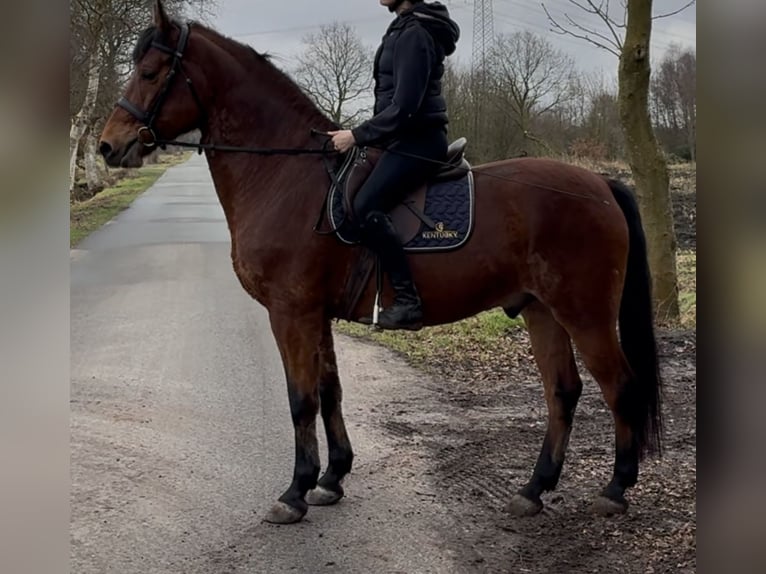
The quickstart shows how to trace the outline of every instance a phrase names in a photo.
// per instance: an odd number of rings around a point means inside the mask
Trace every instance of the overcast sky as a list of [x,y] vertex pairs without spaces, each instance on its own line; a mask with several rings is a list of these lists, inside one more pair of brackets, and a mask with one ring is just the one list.
[[[375,48],[393,16],[375,0],[218,0],[219,8],[211,23],[217,30],[240,41],[278,57],[277,64],[284,68],[291,68],[294,63],[293,58],[301,49],[303,36],[335,21],[347,22],[355,28],[365,44]],[[552,33],[539,1],[533,0],[494,0],[494,29],[496,34],[528,29],[545,37],[573,57],[580,68],[589,71],[602,71],[608,78],[616,75],[617,62],[614,56],[583,41]],[[680,14],[655,21],[652,37],[653,60],[660,58],[671,43],[696,48],[696,6],[692,6]],[[457,52],[452,58],[463,64],[470,64],[472,52],[473,20],[473,0],[443,0],[447,5],[453,18],[461,27],[461,38]],[[564,11],[584,23],[589,21],[567,0],[547,0],[546,5],[555,16],[563,18]],[[666,13],[684,5],[687,0],[654,0],[654,14]],[[620,0],[611,0],[614,7],[619,8]]]

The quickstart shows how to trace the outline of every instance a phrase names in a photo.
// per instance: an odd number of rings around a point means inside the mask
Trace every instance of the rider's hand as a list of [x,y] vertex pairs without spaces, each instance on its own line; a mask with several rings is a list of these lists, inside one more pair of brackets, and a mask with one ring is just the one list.
[[345,152],[354,146],[356,143],[353,133],[349,130],[341,130],[339,131],[332,131],[328,132],[328,135],[332,136],[332,140],[334,148],[341,153]]

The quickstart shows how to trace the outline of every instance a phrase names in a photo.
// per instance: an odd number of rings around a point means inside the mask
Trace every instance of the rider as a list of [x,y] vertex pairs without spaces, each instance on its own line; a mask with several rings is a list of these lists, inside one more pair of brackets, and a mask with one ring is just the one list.
[[382,266],[388,275],[395,294],[393,305],[381,311],[378,324],[385,329],[419,329],[422,325],[421,301],[413,283],[408,263],[399,239],[387,213],[409,192],[413,190],[438,168],[438,164],[428,160],[442,161],[446,158],[447,142],[447,121],[446,105],[441,88],[444,58],[454,52],[460,29],[450,18],[447,8],[442,3],[417,0],[380,0],[380,4],[398,15],[389,27],[376,54],[374,66],[375,92],[374,116],[354,129],[331,132],[336,150],[344,152],[355,145],[376,145],[386,149],[356,197],[353,208],[362,229],[362,242],[378,255]]

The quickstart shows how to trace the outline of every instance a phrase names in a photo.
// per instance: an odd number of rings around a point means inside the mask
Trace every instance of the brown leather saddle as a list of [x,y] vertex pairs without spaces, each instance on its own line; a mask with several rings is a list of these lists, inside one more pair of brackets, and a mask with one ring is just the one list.
[[[426,193],[429,186],[434,183],[462,179],[472,168],[465,158],[466,138],[461,137],[448,146],[446,162],[437,173],[406,196],[390,213],[394,226],[399,234],[402,244],[406,244],[418,234],[423,224],[432,229],[438,229],[438,223],[431,220],[425,213]],[[345,210],[345,220],[355,224],[352,206],[356,195],[372,171],[384,150],[357,147],[337,175],[343,194],[343,202]]]

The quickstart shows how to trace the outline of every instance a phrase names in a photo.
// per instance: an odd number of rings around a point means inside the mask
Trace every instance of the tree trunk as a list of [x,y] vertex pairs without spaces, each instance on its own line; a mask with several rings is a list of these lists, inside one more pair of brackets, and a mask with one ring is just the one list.
[[650,48],[652,0],[629,0],[626,34],[620,58],[619,73],[619,105],[621,122],[627,145],[629,160],[635,181],[639,205],[647,238],[649,261],[653,282],[653,292],[656,317],[661,322],[675,321],[679,315],[677,275],[676,268],[676,243],[673,223],[667,164],[652,128],[648,105],[650,70]]
[[85,172],[88,191],[92,194],[98,193],[104,186],[104,182],[105,170],[99,158],[98,147],[99,138],[94,123],[90,129],[86,139],[86,144],[84,152],[84,156]]
[[99,59],[95,50],[90,57],[87,89],[83,105],[72,123],[70,130],[70,195],[73,191],[75,186],[76,164],[79,144],[84,134],[91,116],[95,107],[99,86],[100,72]]

